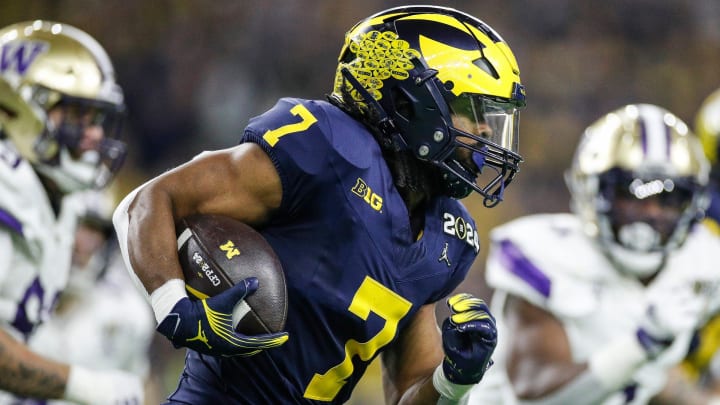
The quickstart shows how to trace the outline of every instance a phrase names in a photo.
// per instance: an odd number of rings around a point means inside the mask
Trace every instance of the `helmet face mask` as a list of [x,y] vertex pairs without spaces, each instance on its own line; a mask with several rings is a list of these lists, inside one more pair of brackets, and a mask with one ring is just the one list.
[[697,137],[689,131],[686,125],[670,112],[653,105],[640,104],[627,106],[606,115],[587,128],[576,151],[572,166],[566,174],[566,179],[572,198],[571,204],[574,211],[581,219],[587,233],[598,241],[605,252],[621,269],[639,277],[647,277],[659,270],[668,254],[683,244],[692,226],[702,214],[707,204],[708,163],[704,156]]
[[600,178],[600,198],[608,202],[606,213],[615,242],[639,251],[661,251],[670,241],[677,225],[680,221],[684,212],[693,205],[693,197],[700,186],[688,178],[672,178],[660,173],[643,178],[631,172],[615,168],[602,174]]
[[[474,191],[490,196],[497,195],[502,196],[503,188],[511,181],[518,169],[522,159],[518,153],[518,123],[519,119],[518,108],[515,104],[507,102],[498,102],[482,96],[471,94],[461,94],[449,103],[451,112],[452,125],[449,129],[453,135],[455,148],[450,158],[443,161],[439,164],[456,177],[464,178],[464,184],[455,185],[455,190],[448,193],[457,197],[463,197]],[[486,204],[491,206],[498,203],[500,199],[486,200]],[[466,190],[463,194],[461,187]]]
[[[378,128],[385,139],[380,140],[383,146],[408,150],[418,159],[429,162],[439,168],[444,182],[446,195],[462,199],[474,190],[485,196],[485,205],[492,206],[502,200],[504,188],[512,180],[522,159],[518,153],[518,111],[524,104],[524,89],[521,85],[516,61],[508,47],[491,28],[478,19],[449,8],[428,6],[409,6],[387,10],[363,20],[348,32],[344,48],[340,55],[333,96],[341,104],[358,111],[368,125]],[[489,166],[493,171],[482,171]]]
[[57,167],[69,174],[68,179],[60,181],[79,183],[70,189],[81,189],[88,185],[92,188],[103,188],[123,164],[127,149],[125,143],[118,140],[124,112],[111,103],[65,97],[49,109],[47,126],[33,148],[40,164],[50,167]]
[[118,140],[124,111],[123,94],[116,82],[112,65],[103,48],[89,35],[69,25],[39,20],[15,24],[0,30],[0,46],[7,61],[0,72],[0,127],[22,156],[64,193],[90,188],[104,187],[121,167],[126,153],[126,145]]

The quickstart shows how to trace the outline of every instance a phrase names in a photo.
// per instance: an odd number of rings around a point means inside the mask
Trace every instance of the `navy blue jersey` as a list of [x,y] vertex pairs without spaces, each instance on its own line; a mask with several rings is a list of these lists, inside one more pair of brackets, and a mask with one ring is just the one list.
[[377,143],[365,127],[331,104],[321,101],[282,99],[268,112],[251,120],[241,141],[258,143],[272,159],[282,181],[283,196],[281,206],[269,223],[260,230],[278,254],[286,274],[289,302],[286,328],[290,338],[284,345],[251,357],[222,358],[205,356],[189,350],[179,390],[170,398],[195,405],[215,403],[264,404],[345,402],[368,365],[404,328],[422,305],[438,301],[454,290],[463,279],[479,250],[479,239],[473,220],[460,202],[451,198],[439,197],[430,202],[425,218],[425,227],[419,239],[413,238],[406,206],[394,185],[391,174]]
[[706,211],[706,216],[714,221],[718,224],[720,224],[720,185],[713,183],[712,182],[709,188],[711,201],[710,205]]

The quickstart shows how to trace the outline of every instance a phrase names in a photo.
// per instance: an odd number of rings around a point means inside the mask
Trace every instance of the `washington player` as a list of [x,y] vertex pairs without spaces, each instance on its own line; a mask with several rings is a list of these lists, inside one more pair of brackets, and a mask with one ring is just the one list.
[[[489,207],[498,203],[522,160],[517,153],[518,113],[525,100],[515,57],[500,36],[481,20],[452,9],[432,6],[408,6],[386,10],[361,21],[347,33],[330,101],[282,98],[271,110],[250,121],[239,146],[205,154],[152,180],[127,197],[115,212],[114,221],[127,263],[147,291],[158,322],[158,330],[176,345],[190,348],[177,391],[169,397],[169,403],[196,405],[222,403],[344,403],[374,357],[382,358],[386,402],[423,403],[456,400],[483,376],[496,343],[494,321],[483,301],[468,294],[456,294],[447,301],[453,314],[438,330],[434,305],[452,292],[464,278],[479,249],[476,225],[459,200],[477,190]],[[259,286],[253,277],[214,297],[200,301],[189,301],[176,254],[175,221],[194,212],[228,215],[258,228],[276,251],[285,270],[289,301],[285,333],[249,336],[235,333],[229,320],[235,304]]]
[[491,307],[498,318],[499,333],[505,337],[497,346],[496,365],[466,399],[469,404],[646,404],[652,399],[657,404],[695,404],[718,403],[677,374],[677,366],[694,347],[694,334],[720,306],[720,255],[720,240],[709,233],[706,227],[695,225],[705,209],[709,166],[696,137],[678,117],[655,105],[632,104],[609,113],[586,129],[566,178],[571,195],[574,214],[538,214],[514,220],[493,230],[486,270],[487,283],[496,290]]
[[62,398],[83,403],[102,404],[122,400],[142,400],[140,379],[120,372],[95,372],[84,367],[56,362],[29,351],[26,343],[38,324],[46,320],[67,282],[78,211],[71,194],[82,189],[105,187],[122,164],[126,149],[125,144],[114,139],[118,134],[116,125],[124,107],[122,93],[115,81],[113,68],[103,48],[85,32],[66,24],[38,20],[11,25],[0,30],[0,210],[0,359],[0,403],[14,403],[13,395],[40,398]]
[[[114,206],[109,189],[101,190],[90,190],[76,194],[82,206],[73,249],[72,266],[68,284],[62,293],[52,317],[38,327],[29,340],[29,346],[36,352],[58,361],[73,363],[104,370],[119,369],[137,375],[144,380],[148,379],[150,366],[148,353],[155,326],[152,314],[143,298],[132,284],[119,253],[111,221],[111,217]],[[47,401],[42,404],[56,405],[69,404],[65,401]]]
[[[695,132],[699,137],[705,153],[711,165],[709,186],[710,204],[706,212],[706,217],[703,222],[712,232],[720,237],[720,105],[720,89],[716,89],[702,101],[695,118]],[[683,369],[697,384],[706,388],[720,393],[720,312],[701,330],[698,348],[688,358],[683,364]]]

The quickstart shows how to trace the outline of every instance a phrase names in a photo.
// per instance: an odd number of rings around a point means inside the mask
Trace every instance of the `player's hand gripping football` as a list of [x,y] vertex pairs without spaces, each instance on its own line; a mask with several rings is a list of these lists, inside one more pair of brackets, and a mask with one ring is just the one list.
[[287,332],[256,335],[244,335],[235,331],[232,318],[232,314],[235,307],[240,301],[257,290],[258,286],[258,278],[251,277],[240,282],[216,296],[200,300],[192,300],[186,297],[177,302],[166,318],[158,325],[157,330],[164,335],[177,347],[187,347],[201,353],[217,356],[251,356],[265,349],[279,346],[286,342],[288,338]]
[[448,298],[447,303],[452,313],[442,324],[442,338],[445,357],[442,365],[444,375],[451,383],[464,385],[475,384],[481,380],[485,372],[492,364],[491,358],[497,343],[497,332],[495,318],[491,315],[487,305],[483,300],[466,293],[461,293]]

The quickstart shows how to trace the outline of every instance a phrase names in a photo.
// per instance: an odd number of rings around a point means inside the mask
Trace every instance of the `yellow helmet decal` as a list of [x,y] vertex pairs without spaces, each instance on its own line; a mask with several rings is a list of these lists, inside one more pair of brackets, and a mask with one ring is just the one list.
[[[379,90],[383,85],[383,80],[391,77],[401,81],[409,77],[409,72],[414,66],[411,59],[421,57],[420,53],[410,47],[408,42],[399,38],[395,32],[389,31],[382,32],[374,30],[359,35],[347,44],[349,48],[357,57],[349,63],[341,63],[340,67],[346,67],[350,72],[377,101],[383,97]],[[335,92],[340,94],[344,81],[342,75],[338,69],[335,82]],[[347,83],[347,88],[355,101],[364,104],[362,96]]]

